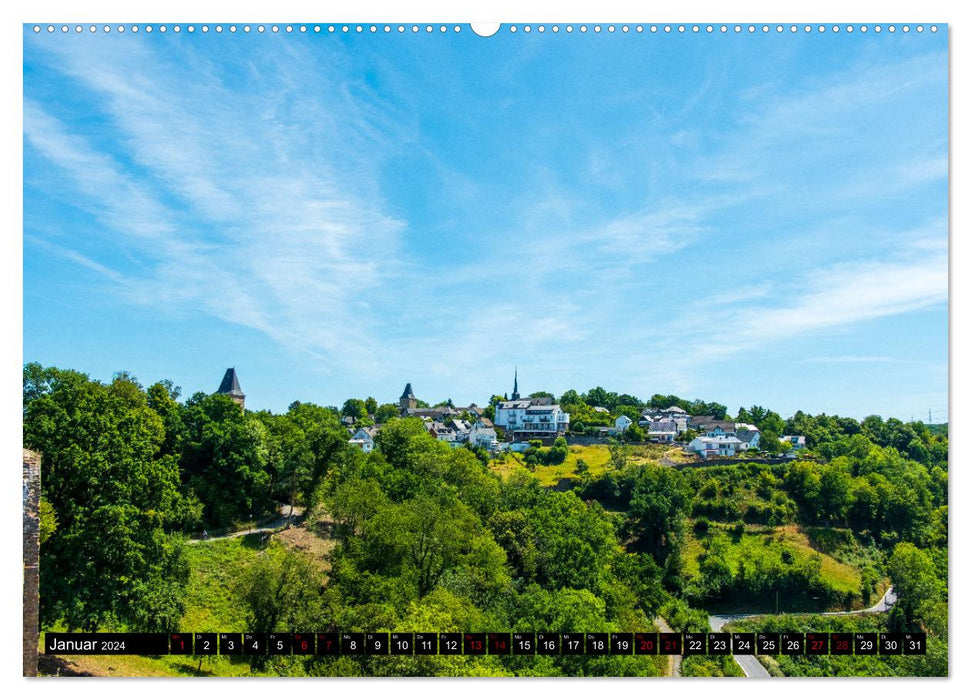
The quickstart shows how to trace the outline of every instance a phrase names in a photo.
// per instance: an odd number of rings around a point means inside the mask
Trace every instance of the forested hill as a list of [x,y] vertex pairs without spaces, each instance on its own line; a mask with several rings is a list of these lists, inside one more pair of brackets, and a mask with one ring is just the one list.
[[[388,419],[369,454],[352,447],[338,410],[296,401],[284,415],[244,411],[226,395],[196,394],[183,401],[171,381],[144,387],[126,373],[105,384],[74,371],[28,365],[24,368],[24,444],[42,454],[41,629],[176,631],[188,620],[215,619],[219,609],[237,609],[251,631],[361,630],[466,631],[651,631],[659,613],[677,630],[707,630],[707,609],[737,603],[762,605],[778,591],[820,607],[860,607],[892,581],[902,603],[879,623],[887,628],[927,630],[937,651],[947,639],[947,437],[920,424],[870,418],[861,421],[796,413],[780,429],[807,437],[807,456],[790,464],[687,468],[664,467],[654,453],[634,454],[628,446],[612,445],[595,475],[578,460],[569,490],[544,489],[530,468],[502,468],[480,451],[452,448],[429,435],[420,419]],[[550,657],[294,658],[260,661],[280,673],[323,675],[661,675],[667,661],[657,657]],[[232,530],[274,512],[279,502],[304,506],[308,536],[328,538],[327,554],[317,555],[271,542],[240,563],[233,584],[213,587],[204,600],[187,590],[190,574],[202,582],[220,563],[185,551],[203,528]]]

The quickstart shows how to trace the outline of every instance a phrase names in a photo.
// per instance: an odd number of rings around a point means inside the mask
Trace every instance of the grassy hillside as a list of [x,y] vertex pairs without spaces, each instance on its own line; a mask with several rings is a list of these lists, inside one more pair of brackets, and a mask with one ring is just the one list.
[[[825,590],[821,592],[809,592],[804,596],[783,595],[779,601],[779,610],[828,609],[858,609],[865,606],[861,596],[862,577],[860,569],[814,548],[806,531],[795,525],[774,527],[748,526],[741,532],[732,527],[711,523],[704,534],[691,529],[686,533],[684,572],[689,581],[698,582],[702,576],[702,563],[709,554],[715,552],[728,566],[732,578],[737,579],[747,572],[791,569],[816,568]],[[770,586],[760,594],[755,592],[744,599],[735,598],[730,604],[750,611],[754,605],[759,609],[775,609],[775,595]],[[708,603],[714,609],[726,606],[730,603],[713,598]],[[882,581],[875,594],[874,600],[878,599],[887,585]]]
[[[565,462],[555,465],[537,465],[531,471],[544,487],[555,487],[564,479],[572,481],[579,479],[581,475],[577,468],[580,462],[586,463],[589,476],[596,478],[605,473],[613,467],[610,450],[607,445],[571,445]],[[622,457],[627,466],[650,463],[657,464],[665,457],[671,462],[680,463],[688,459],[679,448],[660,445],[637,445],[620,448],[625,452]],[[514,453],[508,453],[490,461],[490,469],[504,477],[517,468],[526,467],[521,455]]]
[[[187,544],[186,552],[190,567],[190,578],[187,590],[186,609],[180,627],[185,632],[212,632],[245,631],[247,626],[243,609],[236,600],[234,588],[240,577],[240,573],[254,562],[266,545],[260,543],[261,533],[239,537]],[[229,676],[278,675],[274,672],[261,673],[252,671],[247,658],[220,656],[85,656],[67,655],[58,657],[63,660],[62,674],[88,674],[98,676]],[[282,535],[275,535],[273,540],[280,540]],[[269,546],[283,546],[275,543]]]

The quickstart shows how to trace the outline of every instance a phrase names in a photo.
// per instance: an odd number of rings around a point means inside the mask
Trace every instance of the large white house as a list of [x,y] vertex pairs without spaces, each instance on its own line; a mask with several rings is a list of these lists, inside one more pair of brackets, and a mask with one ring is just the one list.
[[519,399],[499,402],[496,407],[494,424],[509,433],[514,433],[518,439],[553,437],[563,434],[569,429],[569,414],[565,412],[556,404],[543,403],[535,399]]
[[714,436],[710,435],[700,436],[691,441],[688,445],[689,448],[706,459],[714,457],[728,457],[735,456],[742,448],[742,442],[736,436],[723,435]]

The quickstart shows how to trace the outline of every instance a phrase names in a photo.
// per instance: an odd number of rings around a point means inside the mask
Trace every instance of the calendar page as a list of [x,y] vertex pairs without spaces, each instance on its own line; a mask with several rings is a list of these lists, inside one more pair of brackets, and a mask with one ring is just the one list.
[[23,298],[24,674],[49,676],[814,677],[948,677],[949,309],[948,23],[394,22],[28,22],[23,25]]

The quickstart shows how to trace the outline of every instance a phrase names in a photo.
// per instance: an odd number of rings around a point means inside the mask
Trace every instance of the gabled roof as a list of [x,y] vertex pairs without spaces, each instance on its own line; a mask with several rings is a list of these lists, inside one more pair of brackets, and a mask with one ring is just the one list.
[[244,398],[244,394],[241,390],[235,368],[228,368],[216,393],[226,394],[232,397]]

